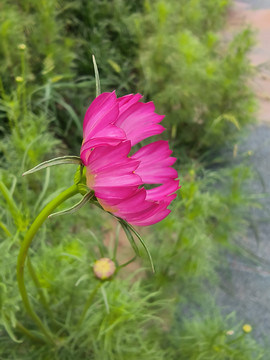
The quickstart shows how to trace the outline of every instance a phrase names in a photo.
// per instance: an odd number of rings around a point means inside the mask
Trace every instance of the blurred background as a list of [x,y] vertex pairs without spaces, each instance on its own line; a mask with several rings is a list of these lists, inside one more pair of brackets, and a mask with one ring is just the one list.
[[[0,262],[0,359],[103,359],[242,360],[270,359],[269,339],[270,333],[269,190],[270,160],[270,0],[244,0],[240,3],[229,0],[110,0],[0,0],[0,248],[2,255]],[[77,213],[49,221],[42,227],[31,248],[30,254],[35,273],[28,267],[26,271],[27,288],[36,311],[55,335],[56,345],[40,344],[40,334],[24,309],[16,285],[16,259],[23,236],[38,213],[53,197],[72,184],[76,168],[72,166],[50,168],[22,179],[21,174],[44,160],[63,155],[78,155],[82,139],[82,125],[85,111],[95,96],[95,80],[91,54],[96,57],[100,75],[102,92],[115,90],[118,96],[139,92],[144,95],[143,101],[154,101],[158,114],[165,114],[164,125],[167,130],[161,137],[168,139],[178,161],[176,165],[182,187],[171,208],[173,213],[159,224],[139,230],[151,251],[157,272],[153,274],[144,253],[104,285],[102,293],[97,293],[81,327],[76,326],[88,297],[97,284],[91,269],[95,260],[105,256],[113,258],[120,265],[133,257],[133,251],[110,216],[87,205]]]

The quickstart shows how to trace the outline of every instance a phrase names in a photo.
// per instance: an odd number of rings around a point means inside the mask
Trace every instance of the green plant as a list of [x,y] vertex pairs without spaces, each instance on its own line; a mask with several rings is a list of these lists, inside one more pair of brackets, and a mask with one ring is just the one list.
[[141,72],[139,86],[147,97],[151,97],[158,105],[158,111],[165,114],[171,137],[175,140],[175,147],[181,149],[181,154],[185,149],[189,156],[197,156],[206,149],[214,151],[229,141],[235,140],[241,127],[253,121],[254,98],[247,82],[253,72],[247,54],[253,43],[252,31],[248,29],[243,30],[227,43],[223,39],[216,31],[222,23],[228,1],[182,1],[163,1],[145,2],[145,10],[143,16],[137,16],[134,20],[135,26],[134,30],[138,37],[139,45],[139,65]]
[[197,313],[181,322],[180,328],[177,328],[172,335],[175,358],[179,359],[202,360],[244,360],[263,359],[266,354],[261,346],[252,339],[251,335],[244,332],[240,325],[236,323],[235,315],[231,314],[226,317],[221,316],[215,307],[212,310],[212,314],[208,313],[203,316]]
[[[243,185],[250,177],[250,170],[245,165],[227,169],[207,170],[200,164],[184,157],[184,146],[188,155],[209,159],[209,151],[235,138],[235,133],[242,133],[244,125],[252,120],[253,98],[246,82],[252,71],[246,55],[252,44],[252,32],[247,28],[226,44],[218,32],[224,22],[229,0],[131,1],[121,0],[109,1],[17,1],[3,0],[0,5],[0,66],[1,80],[0,117],[0,248],[2,255],[0,263],[0,359],[49,359],[62,360],[81,359],[128,360],[195,359],[216,360],[261,359],[264,351],[252,339],[252,334],[243,334],[236,319],[232,317],[224,319],[213,305],[213,288],[219,283],[216,268],[219,261],[225,261],[221,250],[234,248],[234,242],[246,229],[246,208],[255,200],[243,190]],[[168,218],[145,233],[146,241],[151,250],[156,270],[155,276],[144,259],[133,259],[111,221],[102,212],[85,207],[72,217],[72,226],[69,215],[46,221],[32,245],[25,275],[27,291],[31,294],[31,303],[38,315],[50,329],[56,341],[54,346],[44,343],[44,337],[23,308],[16,284],[16,260],[23,237],[36,215],[62,190],[71,185],[74,173],[73,167],[47,169],[22,179],[21,173],[40,162],[72,150],[78,153],[84,109],[94,96],[94,74],[91,63],[92,52],[97,56],[103,90],[118,89],[118,95],[138,91],[158,102],[157,111],[167,113],[167,124],[181,163],[180,171],[182,188]],[[93,264],[99,257],[110,257],[116,261],[118,272],[112,280],[100,283],[93,275]],[[201,313],[190,316],[195,307]],[[121,267],[131,260],[132,265]],[[211,297],[206,293],[211,287]]]

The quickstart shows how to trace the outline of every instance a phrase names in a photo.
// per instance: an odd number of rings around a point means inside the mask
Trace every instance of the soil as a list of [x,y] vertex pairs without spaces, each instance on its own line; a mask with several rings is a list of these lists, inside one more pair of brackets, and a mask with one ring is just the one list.
[[223,307],[225,313],[236,311],[237,317],[240,323],[249,323],[253,329],[253,334],[258,341],[269,345],[270,341],[270,213],[270,104],[270,0],[242,0],[242,2],[235,2],[230,12],[228,27],[232,32],[244,24],[249,24],[255,31],[257,43],[250,55],[250,59],[256,70],[256,74],[252,84],[256,93],[259,106],[257,116],[258,121],[257,125],[251,127],[249,136],[240,147],[240,152],[250,151],[250,161],[257,175],[252,183],[248,185],[250,194],[254,196],[254,201],[259,206],[255,209],[250,210],[250,228],[246,237],[239,240],[240,245],[246,249],[245,254],[250,253],[249,257],[241,255],[228,255],[228,264],[221,268],[221,287],[218,291],[218,304]]

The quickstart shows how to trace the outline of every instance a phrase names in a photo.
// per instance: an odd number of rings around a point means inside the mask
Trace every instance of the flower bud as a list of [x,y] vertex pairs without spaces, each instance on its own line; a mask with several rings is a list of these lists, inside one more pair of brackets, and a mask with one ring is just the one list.
[[94,263],[94,265],[93,270],[95,275],[98,279],[105,280],[109,279],[115,272],[116,268],[115,264],[111,259],[107,258],[102,258],[98,260]]
[[24,50],[26,49],[26,45],[22,43],[18,45],[18,49],[21,50],[25,51]]
[[16,82],[20,83],[23,82],[23,77],[19,76],[18,76],[15,78]]
[[249,324],[244,324],[242,328],[245,333],[250,333],[252,330],[252,326]]

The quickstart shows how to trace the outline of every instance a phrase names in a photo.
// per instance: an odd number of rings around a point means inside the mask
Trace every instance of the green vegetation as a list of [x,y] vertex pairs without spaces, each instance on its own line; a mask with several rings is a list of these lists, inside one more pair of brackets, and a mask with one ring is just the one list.
[[[254,98],[246,83],[253,72],[246,55],[253,42],[251,31],[245,28],[233,39],[225,42],[221,30],[229,4],[227,0],[114,1],[36,1],[30,0],[18,1],[2,0],[0,7],[0,246],[2,256],[0,263],[0,359],[43,359],[61,360],[82,359],[221,360],[262,359],[267,350],[256,343],[251,334],[244,333],[237,317],[220,315],[210,290],[218,285],[219,277],[216,268],[222,257],[222,250],[235,248],[234,240],[246,232],[246,209],[254,204],[242,185],[252,176],[252,171],[245,165],[209,171],[209,164],[223,161],[212,156],[214,152],[226,143],[231,147],[245,125],[253,120]],[[140,247],[142,257],[126,267],[119,266],[134,257],[133,250],[125,245],[124,237],[109,215],[88,205],[75,214],[53,218],[45,222],[32,244],[26,271],[26,285],[34,308],[52,334],[54,345],[49,344],[24,309],[16,284],[16,261],[23,237],[35,217],[52,198],[72,184],[76,165],[54,167],[22,178],[21,174],[42,161],[58,156],[78,153],[82,136],[82,122],[86,107],[95,96],[95,82],[91,59],[92,52],[96,56],[100,71],[102,91],[117,90],[118,95],[139,91],[148,100],[154,100],[159,113],[166,113],[167,134],[179,159],[179,171],[182,188],[168,218],[153,227],[142,230],[154,260],[156,273],[152,273],[146,256]],[[114,258],[115,250],[118,271],[112,279],[101,284],[94,276],[92,267],[95,260],[105,256]],[[60,211],[75,203],[76,199],[60,207]]]
[[254,106],[253,96],[247,84],[247,79],[250,75],[252,70],[246,55],[253,44],[252,32],[246,28],[230,41],[225,42],[223,36],[215,31],[222,22],[224,11],[228,5],[228,1],[167,1],[147,2],[147,6],[145,16],[136,18],[136,27],[140,45],[139,56],[140,66],[142,70],[140,78],[140,86],[144,88],[144,93],[157,102],[160,112],[167,115],[166,120],[176,147],[185,148],[190,155],[194,156],[210,148],[213,152],[228,141],[236,139],[237,131],[244,125],[252,121]]

